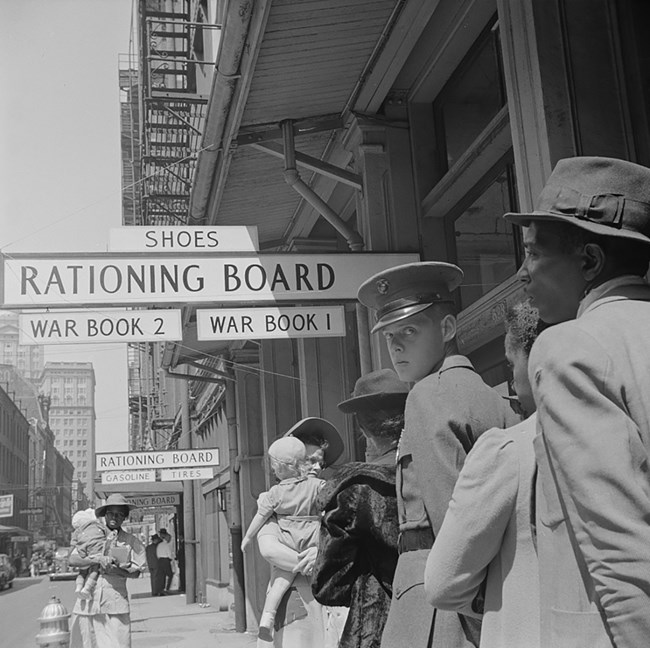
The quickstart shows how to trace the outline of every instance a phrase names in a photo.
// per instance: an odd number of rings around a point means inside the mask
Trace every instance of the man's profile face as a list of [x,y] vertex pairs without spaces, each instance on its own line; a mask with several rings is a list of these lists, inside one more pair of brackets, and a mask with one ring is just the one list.
[[445,356],[445,346],[443,338],[440,319],[432,308],[428,315],[423,312],[417,313],[409,317],[386,326],[381,331],[385,338],[393,366],[401,382],[417,382],[433,372],[441,363]]
[[532,221],[528,227],[524,229],[524,245],[526,256],[517,274],[519,278],[524,284],[525,293],[532,303],[539,311],[540,319],[549,324],[554,324],[575,318],[579,304],[587,285],[583,275],[583,256],[578,252],[566,252],[562,250],[561,241],[542,222]]

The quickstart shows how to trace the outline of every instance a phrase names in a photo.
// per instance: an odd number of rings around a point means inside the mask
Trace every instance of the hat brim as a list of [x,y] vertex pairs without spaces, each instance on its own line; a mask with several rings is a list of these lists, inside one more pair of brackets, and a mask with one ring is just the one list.
[[416,304],[395,310],[384,315],[381,319],[377,321],[371,330],[371,333],[375,333],[385,327],[389,325],[417,314],[426,310],[431,306],[439,302],[432,302],[430,303]]
[[301,440],[303,436],[321,435],[328,445],[324,452],[324,461],[327,466],[332,465],[342,454],[344,450],[344,445],[343,440],[335,426],[328,421],[317,417],[309,417],[299,421],[282,436],[293,436]]
[[120,503],[109,503],[111,504],[106,504],[96,508],[95,513],[96,517],[104,517],[107,509],[113,506],[126,507],[130,513],[133,509],[137,508],[136,506],[131,504],[125,503],[124,504]]
[[542,211],[535,211],[527,213],[507,213],[502,217],[507,221],[515,225],[523,227],[528,227],[532,221],[562,222],[602,236],[627,239],[644,243],[650,244],[650,238],[638,232],[622,228],[617,228],[570,216]]
[[356,397],[345,400],[338,404],[338,409],[345,413],[352,413],[370,410],[385,409],[396,409],[404,407],[408,394],[407,392],[400,393],[388,392],[379,392]]

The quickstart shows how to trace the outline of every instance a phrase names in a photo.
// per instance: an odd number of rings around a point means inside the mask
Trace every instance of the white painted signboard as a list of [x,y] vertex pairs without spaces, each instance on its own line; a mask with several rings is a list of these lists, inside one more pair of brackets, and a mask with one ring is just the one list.
[[128,227],[111,228],[109,232],[109,249],[113,252],[125,252],[142,251],[166,253],[195,251],[200,252],[254,252],[259,249],[257,227],[251,226],[212,226],[208,227],[200,226],[126,226]]
[[344,308],[340,306],[329,307],[323,306],[315,307],[260,307],[245,309],[208,309],[196,311],[197,323],[197,340],[273,339],[284,338],[345,336],[345,327]]
[[214,469],[207,467],[200,467],[198,468],[180,468],[160,471],[160,481],[167,481],[194,480],[201,479],[211,479],[214,475]]
[[360,283],[374,274],[394,266],[419,260],[418,254],[362,253],[334,254],[277,254],[244,256],[179,254],[175,256],[108,254],[74,255],[18,254],[2,257],[2,305],[6,308],[64,307],[98,305],[119,305],[218,302],[299,302],[355,300]]
[[169,309],[167,310],[75,311],[39,313],[24,313],[19,315],[19,344],[26,345],[85,343],[110,342],[135,342],[177,340],[182,340],[181,309]]
[[95,453],[96,471],[136,470],[160,468],[184,468],[206,466],[219,466],[219,449],[214,447],[209,449],[181,450],[139,452]]
[[0,495],[0,518],[11,517],[13,516],[14,502],[14,494],[9,494],[7,495]]
[[170,506],[180,505],[180,495],[176,493],[171,494],[150,495],[142,496],[126,496],[126,500],[130,503],[140,508],[144,508]]
[[128,471],[111,471],[101,473],[101,484],[129,483],[154,482],[156,481],[156,470],[147,470],[143,471],[139,470],[130,470]]

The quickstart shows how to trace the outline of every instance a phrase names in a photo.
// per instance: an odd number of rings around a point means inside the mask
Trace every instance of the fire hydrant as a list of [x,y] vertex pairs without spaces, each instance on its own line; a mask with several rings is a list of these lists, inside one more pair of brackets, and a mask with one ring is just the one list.
[[40,631],[36,636],[36,641],[39,646],[62,648],[69,647],[70,635],[68,621],[70,614],[57,597],[52,597],[48,605],[43,609],[39,618],[40,626]]

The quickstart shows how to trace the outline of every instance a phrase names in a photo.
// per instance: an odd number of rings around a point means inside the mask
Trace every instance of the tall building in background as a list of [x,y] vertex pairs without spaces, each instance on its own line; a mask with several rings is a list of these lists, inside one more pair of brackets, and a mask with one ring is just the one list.
[[[50,427],[54,434],[56,448],[64,457],[68,458],[74,467],[73,490],[76,483],[82,483],[86,497],[93,501],[95,430],[96,415],[95,410],[95,376],[92,363],[78,362],[46,362],[44,368],[41,381],[41,392],[50,398],[49,421]],[[72,492],[72,501],[82,499],[79,493]]]
[[44,356],[44,347],[40,345],[19,345],[19,331],[18,314],[10,311],[0,311],[0,364],[10,365],[14,367],[21,376],[32,381],[38,381],[43,370]]

